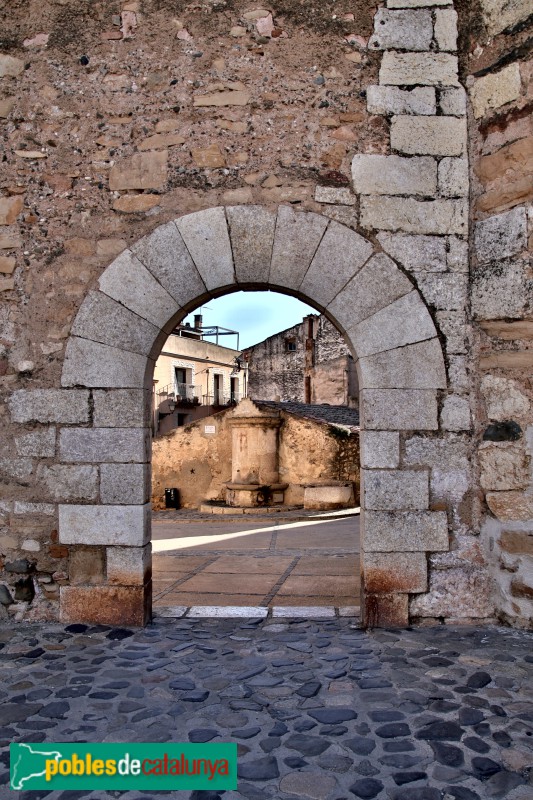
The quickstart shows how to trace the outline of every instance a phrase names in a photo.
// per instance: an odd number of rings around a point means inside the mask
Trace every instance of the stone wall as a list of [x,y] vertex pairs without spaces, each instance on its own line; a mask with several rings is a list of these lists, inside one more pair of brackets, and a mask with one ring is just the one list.
[[149,413],[153,364],[170,329],[205,300],[241,288],[280,290],[307,300],[335,323],[358,358],[362,429],[363,610],[365,623],[382,625],[493,618],[495,610],[512,624],[531,625],[531,275],[524,256],[529,234],[530,150],[526,2],[459,3],[459,46],[455,10],[446,0],[391,0],[376,12],[363,0],[299,4],[279,0],[263,11],[242,2],[165,3],[43,1],[37,6],[16,0],[0,8],[0,120],[3,155],[0,189],[0,441],[2,601],[15,618],[57,617],[59,594],[62,619],[142,625],[150,610]]
[[[154,441],[152,464],[152,506],[157,509],[164,509],[164,488],[175,487],[179,489],[182,507],[197,508],[204,500],[225,501],[225,483],[231,480],[231,431],[228,421],[238,410],[219,413],[176,430]],[[353,483],[355,496],[358,501],[359,479],[359,435],[345,429],[300,418],[282,411],[282,424],[279,435],[279,481],[288,484],[284,500],[287,505],[303,505],[305,484],[325,484],[332,481],[348,481]]]
[[531,463],[533,452],[533,275],[528,258],[533,230],[530,206],[533,196],[532,62],[530,57],[531,7],[528,2],[503,3],[499,0],[482,0],[481,32],[475,42],[471,40],[467,82],[471,106],[472,214],[475,221],[472,240],[472,312],[479,369],[476,379],[478,394],[478,460],[480,488],[484,496],[482,528],[485,550],[495,576],[497,610],[503,620],[530,627],[532,623],[533,575],[533,473]]

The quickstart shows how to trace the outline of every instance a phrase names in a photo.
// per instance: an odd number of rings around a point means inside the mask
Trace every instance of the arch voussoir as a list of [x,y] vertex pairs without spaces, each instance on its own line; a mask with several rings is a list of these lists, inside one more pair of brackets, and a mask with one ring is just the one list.
[[276,227],[268,283],[275,287],[283,287],[296,291],[300,288],[301,284],[323,236],[327,228],[329,220],[322,216],[311,212],[297,212],[290,206],[282,206],[278,208]]
[[177,218],[176,224],[186,246],[207,289],[212,290],[235,284],[235,276],[232,250],[224,207],[218,207],[207,209]]
[[237,282],[244,284],[264,283],[269,274],[276,226],[276,213],[261,206],[250,206],[241,205],[226,208],[231,243],[234,261],[235,277]]

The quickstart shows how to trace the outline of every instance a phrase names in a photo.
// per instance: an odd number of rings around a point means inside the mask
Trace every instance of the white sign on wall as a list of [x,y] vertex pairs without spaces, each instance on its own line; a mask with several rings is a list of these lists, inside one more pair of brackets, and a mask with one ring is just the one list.
[[204,428],[204,432],[207,434],[215,434],[216,432],[216,426],[214,425],[205,425]]

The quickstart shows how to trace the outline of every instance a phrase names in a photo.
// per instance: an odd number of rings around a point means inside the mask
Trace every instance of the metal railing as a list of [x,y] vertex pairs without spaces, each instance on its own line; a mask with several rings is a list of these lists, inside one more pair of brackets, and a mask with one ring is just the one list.
[[216,407],[220,407],[232,405],[236,405],[241,399],[241,392],[224,392],[226,393],[210,394],[204,394],[202,397],[202,405],[211,405]]
[[160,412],[164,414],[171,413],[175,407],[179,407],[185,405],[197,405],[201,404],[201,387],[191,384],[178,383],[174,385],[170,384],[157,391],[157,407]]

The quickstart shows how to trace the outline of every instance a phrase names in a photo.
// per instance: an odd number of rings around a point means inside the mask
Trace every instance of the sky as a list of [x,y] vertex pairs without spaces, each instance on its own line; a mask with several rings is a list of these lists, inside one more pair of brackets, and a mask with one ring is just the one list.
[[[213,299],[190,315],[183,321],[193,323],[194,313],[203,313],[203,325],[215,325],[239,331],[239,348],[235,336],[224,336],[219,339],[219,344],[234,349],[243,349],[259,342],[278,332],[300,323],[305,316],[311,313],[318,314],[316,310],[293,297],[275,292],[263,291],[254,292],[236,292],[217,299]],[[213,337],[210,341],[216,341]]]

